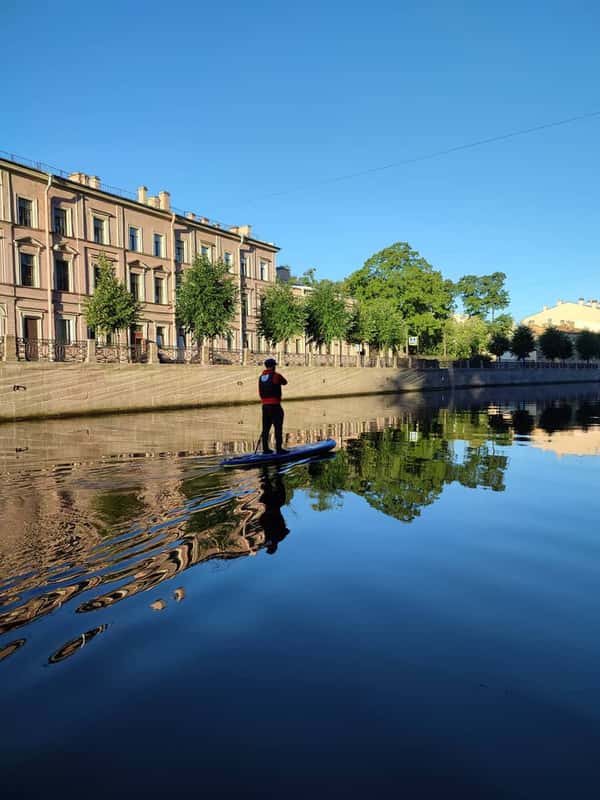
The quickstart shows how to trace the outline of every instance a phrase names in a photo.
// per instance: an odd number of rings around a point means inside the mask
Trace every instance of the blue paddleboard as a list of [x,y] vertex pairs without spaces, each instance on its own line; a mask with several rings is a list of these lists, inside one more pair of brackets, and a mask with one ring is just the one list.
[[221,461],[221,466],[232,467],[257,466],[269,463],[283,463],[291,460],[304,459],[325,453],[333,449],[336,445],[335,439],[327,439],[312,444],[304,445],[292,448],[285,454],[278,454],[248,453]]

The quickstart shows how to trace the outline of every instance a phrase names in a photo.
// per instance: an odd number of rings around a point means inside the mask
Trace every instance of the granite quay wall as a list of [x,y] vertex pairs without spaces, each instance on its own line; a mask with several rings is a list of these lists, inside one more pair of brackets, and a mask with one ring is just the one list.
[[[183,408],[193,408],[253,404],[257,402],[257,368],[240,366],[164,365],[121,365],[34,363],[0,365],[0,421],[9,421],[70,416],[79,416]],[[284,371],[289,383],[285,390],[285,401],[390,394],[498,386],[600,382],[600,369],[563,366],[555,369],[534,369],[521,367],[473,369],[411,369],[393,368],[363,369],[353,368],[287,367]]]

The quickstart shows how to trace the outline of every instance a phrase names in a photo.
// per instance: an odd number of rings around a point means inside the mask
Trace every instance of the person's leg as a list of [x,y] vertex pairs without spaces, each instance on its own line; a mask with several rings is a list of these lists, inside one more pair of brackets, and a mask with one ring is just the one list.
[[269,452],[269,436],[272,423],[271,410],[271,406],[263,405],[262,408],[262,444],[263,452]]
[[282,407],[279,405],[273,407],[274,409],[273,422],[275,430],[275,434],[276,450],[280,453],[283,449],[283,428],[284,412]]

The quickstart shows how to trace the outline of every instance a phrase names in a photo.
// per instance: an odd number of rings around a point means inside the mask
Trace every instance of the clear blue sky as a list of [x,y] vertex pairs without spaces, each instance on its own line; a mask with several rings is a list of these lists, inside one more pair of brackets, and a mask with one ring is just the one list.
[[506,141],[343,181],[326,183],[331,178],[578,114],[600,110],[600,6],[591,2],[347,2],[167,3],[21,3],[4,0],[2,20],[2,52],[6,74],[0,123],[0,148],[59,166],[100,175],[104,182],[132,189],[145,182],[151,190],[170,189],[173,204],[232,224],[251,222],[257,235],[281,245],[280,263],[290,263],[297,272],[316,265],[320,277],[340,278],[359,267],[369,255],[395,241],[407,241],[448,277],[499,270],[507,272],[513,312],[518,318],[558,299],[600,297],[600,150],[600,117]]

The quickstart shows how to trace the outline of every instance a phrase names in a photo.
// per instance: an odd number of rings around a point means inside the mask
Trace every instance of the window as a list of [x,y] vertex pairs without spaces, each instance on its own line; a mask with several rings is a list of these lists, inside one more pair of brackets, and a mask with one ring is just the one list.
[[180,288],[182,283],[183,277],[181,272],[177,272],[175,276],[175,280],[176,292]]
[[68,221],[67,210],[59,207],[54,208],[54,232],[62,236],[68,236]]
[[21,253],[20,256],[20,282],[22,286],[33,287],[35,286],[34,277],[34,256],[29,254]]
[[265,281],[269,280],[268,275],[269,272],[268,267],[269,266],[268,262],[261,260],[260,263],[260,280]]
[[155,276],[154,281],[154,302],[157,304],[164,304],[164,278]]
[[55,259],[55,282],[56,290],[70,292],[69,269],[69,265],[67,261],[60,259]]
[[93,239],[95,243],[100,244],[104,244],[108,243],[106,240],[106,220],[100,217],[93,217]]
[[163,326],[156,326],[156,342],[159,347],[163,346],[165,343],[165,335],[164,330],[165,330]]
[[100,278],[101,272],[100,268],[97,264],[93,266],[94,274],[94,289],[98,286]]
[[138,252],[140,251],[140,243],[141,239],[140,234],[140,229],[131,225],[129,228],[129,248],[131,251]]
[[160,234],[155,233],[153,239],[153,252],[154,256],[160,257],[164,257],[164,236]]
[[130,291],[135,301],[136,300],[140,300],[140,274],[131,272],[130,275]]
[[68,319],[58,318],[56,321],[56,338],[59,343],[65,344],[69,344],[72,340],[71,333],[71,323],[72,321]]
[[33,205],[31,200],[19,197],[18,200],[18,224],[22,226],[33,227]]
[[231,270],[229,271],[233,271],[233,260],[232,253],[227,251],[225,252],[224,253],[224,262],[226,266]]
[[185,245],[183,240],[180,234],[176,234],[175,243],[175,257],[176,261],[180,263],[185,260]]
[[210,258],[211,254],[211,247],[208,245],[202,244],[201,247],[201,255],[204,257]]
[[248,276],[248,262],[246,253],[240,253],[240,271],[243,276]]

